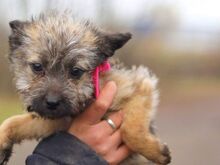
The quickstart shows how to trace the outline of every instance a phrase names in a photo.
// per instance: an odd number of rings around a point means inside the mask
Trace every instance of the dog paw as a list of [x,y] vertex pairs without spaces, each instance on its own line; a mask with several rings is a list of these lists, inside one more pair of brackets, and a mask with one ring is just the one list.
[[11,155],[12,151],[12,147],[8,147],[4,149],[0,149],[0,165],[6,165]]
[[10,144],[12,143],[6,143],[6,141],[1,141],[0,146],[0,165],[6,165],[11,155],[12,151],[12,146],[14,146]]
[[8,147],[2,150],[0,150],[0,165],[6,165],[11,155],[12,151],[12,147]]
[[161,148],[161,154],[158,160],[157,159],[157,163],[161,164],[162,165],[166,165],[170,163],[171,162],[171,158],[170,151],[167,145],[165,144],[163,144]]

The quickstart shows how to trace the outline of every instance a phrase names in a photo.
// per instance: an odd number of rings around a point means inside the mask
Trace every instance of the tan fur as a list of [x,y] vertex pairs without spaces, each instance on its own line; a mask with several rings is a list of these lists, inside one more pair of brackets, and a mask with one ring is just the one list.
[[[95,62],[113,55],[114,51],[124,45],[129,38],[129,34],[122,34],[110,35],[103,38],[106,34],[99,31],[90,24],[84,23],[74,23],[72,19],[65,15],[54,15],[46,17],[43,15],[36,21],[30,23],[26,23],[23,29],[24,36],[20,36],[20,33],[17,34],[18,28],[11,36],[10,41],[12,66],[14,70],[17,89],[23,98],[24,103],[27,107],[33,104],[33,100],[39,97],[46,96],[45,91],[55,92],[63,95],[68,99],[71,112],[74,110],[76,114],[87,105],[84,101],[92,100],[93,89],[93,85],[91,81],[91,72],[93,71]],[[148,159],[156,163],[163,164],[168,164],[170,161],[170,154],[166,145],[162,144],[158,138],[152,133],[150,129],[155,113],[158,102],[158,93],[156,88],[157,82],[157,78],[149,72],[148,68],[141,66],[128,69],[119,63],[112,61],[112,70],[100,75],[100,88],[102,88],[107,81],[115,81],[118,88],[117,93],[109,110],[105,116],[108,116],[111,112],[122,110],[124,113],[124,118],[121,126],[122,138],[124,142],[129,148],[136,153],[121,163],[123,165],[139,165],[146,164]],[[3,122],[0,127],[0,164],[8,160],[3,160],[9,155],[14,143],[19,143],[24,140],[44,138],[60,130],[66,130],[69,128],[71,117],[62,117],[54,119],[44,118],[34,113],[29,113],[21,115],[14,116]],[[36,74],[31,70],[30,63],[36,62],[40,63],[43,58],[47,63],[45,74]],[[69,78],[70,74],[69,69],[72,67],[78,67],[87,70],[79,79]],[[18,37],[22,37],[22,47],[19,47]],[[70,67],[65,68],[67,63],[73,61]],[[38,113],[39,108],[33,109]],[[99,57],[103,55],[104,53],[105,57]],[[54,66],[56,70],[52,70]],[[63,111],[66,111],[66,106]],[[47,110],[41,107],[45,111]]]
[[158,163],[165,161],[166,157],[161,154],[161,149],[162,151],[164,146],[160,143],[159,139],[150,133],[149,128],[155,112],[155,105],[157,102],[157,97],[156,84],[157,80],[154,76],[150,76],[148,70],[143,67],[135,68],[129,70],[114,70],[108,73],[104,76],[105,81],[111,80],[115,81],[118,87],[118,92],[111,108],[112,111],[120,109],[124,111],[124,119],[121,128],[123,140],[133,151],[137,152],[151,160],[157,160]]
[[[26,113],[28,114],[19,115],[11,117],[4,121],[0,128],[1,133],[1,139],[6,139],[11,142],[12,141],[16,143],[20,143],[23,139],[37,139],[45,137],[56,131],[63,130],[67,128],[70,122],[70,120],[66,119],[62,118],[64,119],[52,120],[44,119],[35,114],[30,113]],[[2,144],[1,141],[0,144]]]
[[[147,77],[147,75],[143,76],[136,73],[141,71],[137,69],[143,69],[142,72],[146,72],[146,68],[141,67],[141,68],[134,69],[129,71],[121,70],[118,71],[114,70],[102,75],[102,85],[107,81],[111,80],[115,81],[118,87],[118,91],[115,98],[110,110],[113,111],[123,110],[125,115],[121,128],[123,140],[133,151],[137,152],[151,160],[159,162],[163,162],[166,158],[160,153],[164,146],[163,146],[156,137],[149,132],[150,122],[152,119],[153,111],[153,95],[156,94],[155,83],[156,82],[155,78]],[[57,120],[43,119],[35,114],[25,114],[23,115],[15,116],[8,119],[1,125],[0,130],[0,144],[2,144],[1,149],[8,146],[6,144],[12,141],[16,143],[20,142],[24,139],[37,139],[46,137],[54,132],[61,130],[66,130],[69,126],[68,124],[69,120],[65,118]],[[128,159],[127,163],[132,161]],[[131,80],[135,77],[135,81]]]

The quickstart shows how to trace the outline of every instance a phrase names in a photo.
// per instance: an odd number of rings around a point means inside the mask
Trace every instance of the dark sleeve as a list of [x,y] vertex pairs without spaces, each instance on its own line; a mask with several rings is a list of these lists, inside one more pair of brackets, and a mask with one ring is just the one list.
[[63,132],[59,132],[48,137],[40,142],[35,149],[32,155],[28,156],[26,160],[26,165],[107,165],[107,162],[99,156],[90,147],[83,143],[77,138],[70,134]]

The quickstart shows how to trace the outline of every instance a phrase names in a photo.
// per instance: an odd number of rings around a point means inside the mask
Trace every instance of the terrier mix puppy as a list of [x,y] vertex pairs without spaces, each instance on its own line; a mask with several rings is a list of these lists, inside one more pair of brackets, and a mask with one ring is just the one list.
[[[9,23],[11,28],[11,34],[9,38],[10,52],[9,59],[14,72],[17,89],[23,100],[28,113],[12,117],[3,122],[0,128],[0,164],[5,164],[11,154],[13,145],[27,139],[37,139],[44,138],[60,130],[67,130],[70,125],[71,118],[82,112],[94,99],[94,87],[92,73],[95,68],[114,55],[115,51],[123,46],[131,37],[131,33],[117,33],[113,34],[102,31],[89,22],[76,21],[68,14],[64,13],[50,12],[52,13],[42,14],[37,18],[30,21],[13,21]],[[120,128],[122,133],[122,137],[125,144],[136,153],[120,164],[146,164],[147,159],[159,164],[168,164],[170,161],[170,153],[167,146],[161,143],[159,139],[151,132],[151,124],[153,120],[157,103],[156,77],[149,73],[148,69],[144,67],[139,67],[127,69],[116,63],[112,63],[112,69],[100,75],[100,86],[102,87],[104,83],[111,80],[116,82],[118,89],[116,96],[108,112],[124,110],[124,119]]]

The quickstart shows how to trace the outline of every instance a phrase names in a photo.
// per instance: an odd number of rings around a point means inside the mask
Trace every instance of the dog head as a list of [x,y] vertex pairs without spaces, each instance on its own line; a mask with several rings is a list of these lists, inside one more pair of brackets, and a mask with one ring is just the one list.
[[44,117],[54,118],[78,114],[87,106],[92,99],[94,90],[92,79],[92,73],[95,68],[108,58],[112,56],[116,50],[122,47],[131,37],[131,33],[122,33],[110,34],[99,29],[87,21],[83,21],[79,22],[74,20],[71,16],[65,13],[61,13],[51,12],[53,13],[42,14],[37,18],[30,21],[13,21],[9,23],[11,30],[11,34],[9,37],[10,53],[9,57],[13,71],[14,71],[16,84],[17,89],[21,95],[28,110],[37,112],[40,115]]

